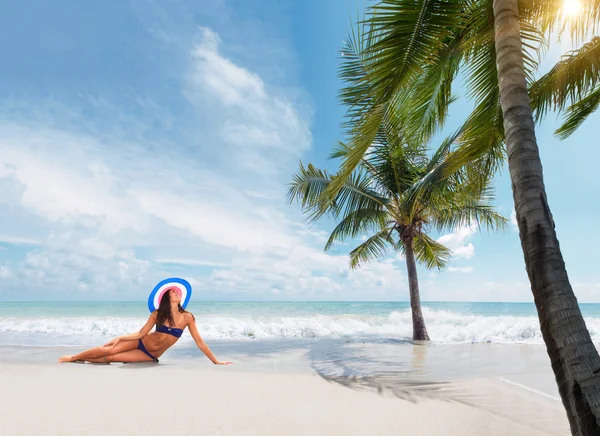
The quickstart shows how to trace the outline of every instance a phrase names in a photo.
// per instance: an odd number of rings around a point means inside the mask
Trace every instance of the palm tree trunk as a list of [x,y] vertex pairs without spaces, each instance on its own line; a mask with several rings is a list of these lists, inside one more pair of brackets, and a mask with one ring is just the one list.
[[409,290],[413,329],[413,340],[420,340],[429,341],[429,338],[422,313],[420,300],[418,279],[415,259],[414,256],[414,236],[404,237],[404,241],[407,268],[409,283]]
[[499,86],[512,188],[521,242],[528,274],[539,318],[540,326],[573,435],[582,436],[600,435],[600,358],[587,329],[575,296],[569,281],[557,238],[544,187],[541,164],[527,89],[522,56],[517,0],[494,0],[495,40]]

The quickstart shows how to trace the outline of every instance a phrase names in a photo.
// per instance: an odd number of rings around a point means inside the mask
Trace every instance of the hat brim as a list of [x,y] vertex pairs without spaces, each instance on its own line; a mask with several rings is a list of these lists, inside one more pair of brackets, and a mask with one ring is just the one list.
[[169,278],[158,283],[148,297],[148,308],[151,313],[158,309],[162,296],[168,291],[175,288],[181,289],[182,297],[181,306],[185,309],[189,302],[192,292],[192,288],[188,281],[180,278]]

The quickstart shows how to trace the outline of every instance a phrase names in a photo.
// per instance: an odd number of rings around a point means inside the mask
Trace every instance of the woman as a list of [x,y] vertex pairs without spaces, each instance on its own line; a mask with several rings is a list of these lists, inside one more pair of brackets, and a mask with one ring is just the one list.
[[[194,316],[181,307],[182,291],[178,288],[172,288],[162,295],[158,309],[152,312],[147,322],[139,332],[117,337],[103,346],[90,349],[76,355],[63,356],[58,360],[60,363],[82,361],[97,363],[121,362],[125,363],[136,362],[158,362],[158,358],[177,341],[187,326],[198,348],[215,364],[226,365],[233,363],[228,361],[221,362],[215,357],[198,332]],[[156,325],[156,332],[149,333],[154,325]]]

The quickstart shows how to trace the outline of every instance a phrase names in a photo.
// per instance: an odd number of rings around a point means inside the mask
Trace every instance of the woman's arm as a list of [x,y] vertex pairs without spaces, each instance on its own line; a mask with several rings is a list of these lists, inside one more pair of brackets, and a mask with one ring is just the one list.
[[105,346],[109,346],[113,347],[122,340],[137,340],[141,339],[149,333],[152,328],[156,323],[157,316],[157,312],[155,310],[149,317],[145,325],[141,328],[139,332],[120,336],[105,344]]
[[196,324],[195,319],[191,313],[189,313],[190,319],[188,322],[187,326],[191,335],[199,349],[215,364],[224,365],[228,365],[234,362],[226,361],[221,362],[217,359],[202,338],[199,333]]

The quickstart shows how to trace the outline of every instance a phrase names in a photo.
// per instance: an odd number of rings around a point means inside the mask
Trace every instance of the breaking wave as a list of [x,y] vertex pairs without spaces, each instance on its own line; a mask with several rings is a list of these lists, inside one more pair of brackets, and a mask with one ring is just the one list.
[[[198,328],[204,338],[214,340],[336,339],[343,338],[410,338],[412,325],[410,311],[395,311],[386,316],[350,315],[330,315],[249,317],[214,315],[197,317]],[[434,343],[520,343],[539,344],[543,343],[537,318],[532,316],[479,316],[424,308],[424,314],[430,337]],[[5,317],[0,320],[0,335],[13,334],[58,337],[111,337],[137,331],[146,320],[132,317]],[[600,318],[587,318],[586,322],[595,343],[600,342]],[[190,335],[185,335],[185,342],[191,341]]]

